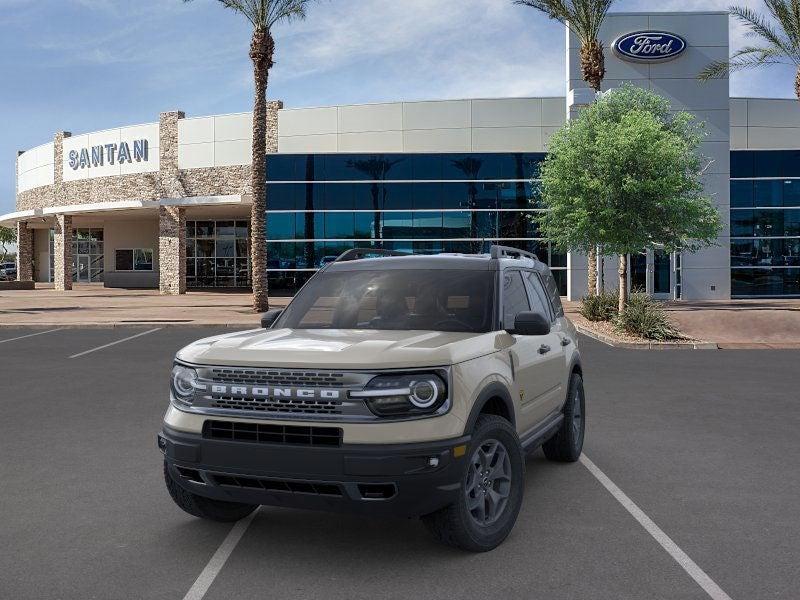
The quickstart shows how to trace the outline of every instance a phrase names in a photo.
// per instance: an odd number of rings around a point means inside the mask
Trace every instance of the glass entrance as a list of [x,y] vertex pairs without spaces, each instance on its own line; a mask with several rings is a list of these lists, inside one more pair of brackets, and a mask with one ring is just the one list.
[[647,264],[647,254],[644,252],[630,255],[630,277],[629,288],[632,293],[639,293],[648,291],[647,281],[648,279]]
[[677,286],[673,295],[673,285],[679,286],[678,273],[673,279],[673,256],[661,249],[650,249],[629,256],[629,288],[632,293],[645,293],[657,299],[665,299],[679,298],[680,290]]
[[74,232],[73,241],[73,281],[86,283],[103,281],[104,271],[104,254],[103,229],[76,228]]

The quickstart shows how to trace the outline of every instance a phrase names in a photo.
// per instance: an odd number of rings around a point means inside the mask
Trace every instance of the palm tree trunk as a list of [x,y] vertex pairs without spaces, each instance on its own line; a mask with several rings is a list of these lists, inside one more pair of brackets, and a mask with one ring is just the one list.
[[800,68],[798,68],[795,81],[795,90],[796,96],[800,101]]
[[601,91],[601,84],[605,75],[604,56],[602,44],[597,40],[593,40],[582,44],[580,51],[580,61],[582,77],[587,84],[596,92]]
[[619,298],[618,311],[620,315],[623,311],[628,301],[627,274],[627,257],[624,255],[619,255],[619,264],[618,268],[619,280]]
[[266,220],[266,98],[269,71],[271,67],[274,50],[274,42],[269,31],[256,29],[253,34],[250,51],[254,71],[255,99],[254,97],[251,183],[252,195],[251,218],[251,267],[252,273],[253,307],[256,312],[267,311],[269,306],[268,292],[266,238],[265,224]]
[[[601,43],[595,39],[582,44],[580,51],[580,60],[582,76],[584,80],[595,92],[599,92],[605,73],[603,48]],[[587,277],[588,295],[591,296],[595,295],[597,290],[597,257],[596,248],[592,247],[589,251],[588,256],[588,273]]]

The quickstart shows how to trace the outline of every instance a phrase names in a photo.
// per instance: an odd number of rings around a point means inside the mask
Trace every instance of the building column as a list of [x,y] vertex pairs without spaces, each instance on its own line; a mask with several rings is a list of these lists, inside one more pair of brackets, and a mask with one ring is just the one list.
[[73,246],[73,238],[72,217],[69,215],[56,215],[54,231],[54,282],[56,291],[62,291],[71,290],[73,286],[72,274],[73,268],[73,258],[72,254]]
[[166,295],[177,295],[186,293],[186,221],[184,208],[171,206],[159,206],[159,285],[160,293]]
[[26,222],[17,222],[17,281],[33,281],[33,230],[27,226]]

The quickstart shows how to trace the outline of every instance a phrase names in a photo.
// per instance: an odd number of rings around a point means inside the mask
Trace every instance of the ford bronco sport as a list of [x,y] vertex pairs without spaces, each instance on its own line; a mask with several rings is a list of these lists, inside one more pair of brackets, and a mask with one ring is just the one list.
[[584,392],[576,332],[564,315],[557,287],[548,268],[528,253],[494,245],[488,255],[403,255],[387,250],[352,249],[316,273],[283,311],[273,310],[262,316],[263,329],[227,334],[198,341],[178,351],[172,373],[170,403],[157,441],[164,455],[164,475],[170,495],[181,509],[198,517],[221,521],[241,520],[261,504],[420,518],[439,541],[471,551],[488,551],[502,542],[511,531],[523,501],[525,454],[541,446],[547,458],[556,461],[577,461],[584,439]]

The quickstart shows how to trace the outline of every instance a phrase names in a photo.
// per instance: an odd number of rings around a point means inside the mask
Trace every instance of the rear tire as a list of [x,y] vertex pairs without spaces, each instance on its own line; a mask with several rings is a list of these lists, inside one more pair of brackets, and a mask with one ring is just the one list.
[[542,448],[547,459],[558,462],[574,462],[578,460],[582,451],[585,432],[585,396],[583,383],[581,375],[577,373],[572,373],[566,402],[562,411],[564,416],[562,423],[555,435],[543,444]]
[[493,549],[502,543],[512,530],[521,507],[524,491],[524,454],[516,432],[509,422],[499,416],[481,415],[477,421],[466,456],[468,463],[461,483],[459,498],[455,503],[436,512],[422,517],[423,523],[433,536],[442,543],[470,552],[485,552]]
[[222,501],[212,499],[197,495],[182,488],[173,478],[165,460],[164,465],[164,476],[167,489],[176,505],[187,513],[196,517],[219,522],[235,522],[251,514],[259,505],[254,505]]

